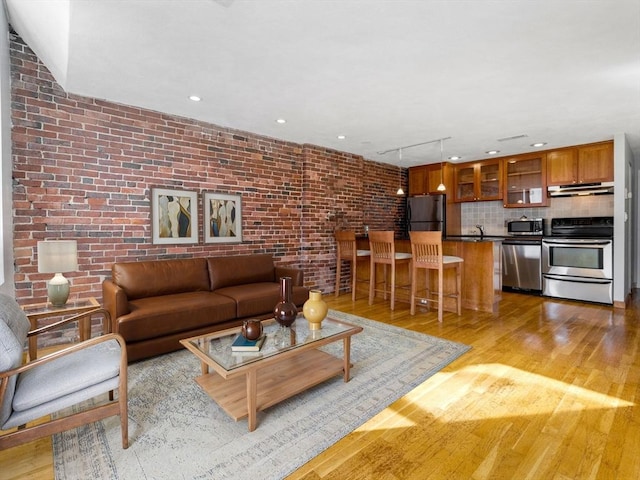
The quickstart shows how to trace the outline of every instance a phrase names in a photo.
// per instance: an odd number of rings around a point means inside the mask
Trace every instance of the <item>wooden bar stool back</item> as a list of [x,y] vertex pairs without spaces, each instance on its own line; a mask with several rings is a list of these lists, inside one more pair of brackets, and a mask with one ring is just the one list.
[[[395,304],[396,282],[396,267],[400,264],[410,264],[411,260],[411,253],[395,252],[394,231],[369,231],[370,255],[369,304],[372,305],[376,291],[382,291],[384,300],[390,292],[390,307],[393,311]],[[383,265],[383,280],[378,282],[376,276],[376,266],[379,264]],[[387,289],[387,268],[390,267],[390,289]],[[382,289],[377,287],[382,283]]]
[[[442,240],[442,233],[438,231],[410,231],[410,236],[412,251],[412,278],[410,303],[410,311],[411,315],[415,314],[416,301],[437,302],[438,308],[438,321],[442,323],[444,297],[454,297],[456,300],[457,314],[461,316],[461,280],[463,259],[459,257],[443,255]],[[444,294],[444,269],[455,268],[456,272],[456,291],[448,294]],[[420,298],[416,297],[418,290],[418,269],[426,269],[425,284],[425,295]],[[433,270],[437,271],[438,281],[438,289],[436,293],[430,290],[430,272]],[[437,299],[432,298],[437,294]]]
[[335,236],[337,251],[336,280],[335,281],[335,297],[339,295],[342,278],[342,261],[350,262],[350,281],[352,296],[354,302],[356,298],[356,286],[358,281],[357,270],[357,264],[359,259],[367,258],[370,254],[369,250],[358,250],[357,248],[355,232],[351,231],[336,231]]

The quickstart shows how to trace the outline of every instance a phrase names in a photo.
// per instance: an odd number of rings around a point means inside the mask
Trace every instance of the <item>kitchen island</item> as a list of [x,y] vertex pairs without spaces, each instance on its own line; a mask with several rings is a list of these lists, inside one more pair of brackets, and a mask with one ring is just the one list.
[[[497,310],[502,293],[501,254],[500,248],[502,239],[498,237],[486,237],[463,236],[459,237],[449,237],[443,240],[443,250],[445,255],[454,255],[464,259],[462,271],[462,308],[493,313]],[[410,280],[409,268],[405,266],[398,268],[396,286],[409,285]],[[449,268],[445,273],[444,283],[445,293],[455,291],[455,272]],[[395,242],[396,252],[411,252],[411,245],[409,239],[398,238]],[[409,302],[409,289],[397,288],[397,301]],[[447,311],[456,311],[454,298],[445,298],[443,308]],[[362,236],[357,238],[357,249],[369,249],[368,238]],[[369,269],[365,267],[364,261],[358,269],[358,276],[362,279],[369,279]],[[368,295],[367,283],[361,283],[358,296]],[[437,285],[437,272],[432,272],[431,285]],[[423,275],[419,280],[418,288],[424,287]],[[381,270],[378,274],[383,275]]]
[[[458,256],[464,259],[462,286],[462,307],[468,309],[487,312],[496,312],[502,296],[501,245],[502,238],[481,237],[449,237],[443,241],[444,254]],[[454,276],[450,274],[444,288],[454,288]]]

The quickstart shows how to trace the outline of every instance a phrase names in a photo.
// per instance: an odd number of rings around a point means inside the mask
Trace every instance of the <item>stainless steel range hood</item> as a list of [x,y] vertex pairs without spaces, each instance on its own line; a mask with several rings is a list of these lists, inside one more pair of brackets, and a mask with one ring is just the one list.
[[552,197],[573,196],[594,195],[610,194],[614,194],[614,182],[598,182],[594,183],[575,184],[556,186],[548,186],[548,195]]

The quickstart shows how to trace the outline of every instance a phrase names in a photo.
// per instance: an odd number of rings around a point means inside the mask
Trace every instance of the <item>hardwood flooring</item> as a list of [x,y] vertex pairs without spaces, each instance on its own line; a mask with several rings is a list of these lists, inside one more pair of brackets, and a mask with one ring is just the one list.
[[[442,324],[437,323],[437,312],[418,309],[412,317],[407,304],[397,303],[393,313],[381,298],[369,307],[363,291],[354,303],[349,293],[324,296],[331,308],[471,345],[470,351],[288,477],[289,480],[343,479],[564,479],[640,479],[640,358],[638,354],[640,333],[640,302],[637,294],[629,310],[615,310],[610,307],[505,293],[498,312],[492,314],[463,310],[462,317],[446,312]],[[44,440],[0,453],[0,478],[53,479],[50,440]]]

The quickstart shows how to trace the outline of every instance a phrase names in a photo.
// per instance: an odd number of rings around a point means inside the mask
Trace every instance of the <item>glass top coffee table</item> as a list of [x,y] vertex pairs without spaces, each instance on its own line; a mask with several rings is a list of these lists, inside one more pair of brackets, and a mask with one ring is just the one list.
[[[350,377],[350,337],[362,331],[361,327],[328,317],[322,323],[322,329],[313,331],[304,317],[300,315],[291,328],[283,328],[273,320],[263,321],[265,340],[259,352],[231,352],[231,344],[240,331],[240,327],[180,340],[181,344],[201,360],[202,375],[195,379],[205,392],[225,410],[235,421],[248,416],[248,429],[253,432],[257,425],[257,413],[281,401],[337,375],[343,375],[344,382],[348,382]],[[343,340],[343,359],[318,349],[322,346]]]

